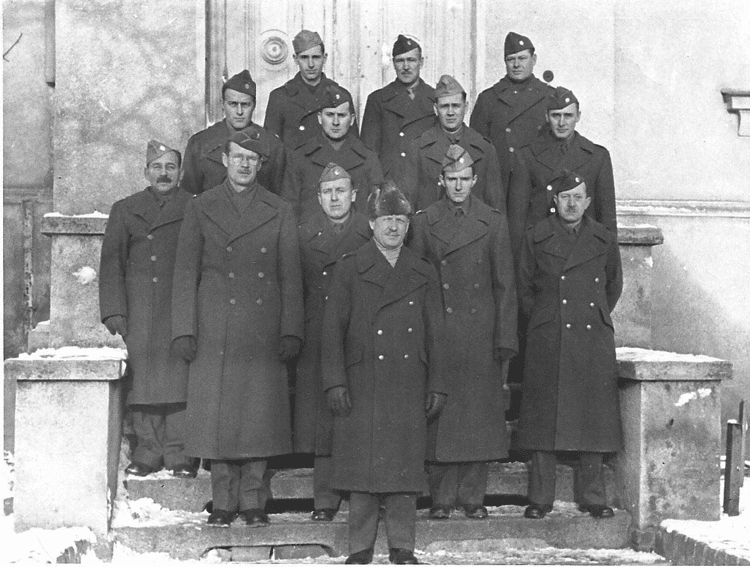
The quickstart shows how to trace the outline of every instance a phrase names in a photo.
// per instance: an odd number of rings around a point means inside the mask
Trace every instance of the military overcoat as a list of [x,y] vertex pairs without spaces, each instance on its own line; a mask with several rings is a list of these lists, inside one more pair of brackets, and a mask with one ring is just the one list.
[[[222,183],[226,177],[226,168],[223,164],[222,157],[225,143],[232,133],[227,125],[225,119],[195,134],[189,139],[184,153],[182,187],[190,193],[199,194]],[[284,146],[279,137],[256,124],[251,124],[247,129],[257,132],[261,140],[269,149],[269,155],[258,173],[258,182],[273,193],[280,194],[285,166],[285,157]]]
[[420,79],[414,90],[415,98],[411,100],[403,83],[395,81],[372,93],[368,96],[362,121],[361,138],[365,145],[375,151],[379,158],[383,168],[383,172],[386,177],[393,177],[398,166],[397,162],[405,158],[409,143],[438,122],[434,111],[435,97],[435,90]]
[[[447,135],[439,124],[428,130],[409,144],[406,156],[394,177],[399,187],[406,192],[416,210],[425,209],[442,198],[446,190],[439,184],[439,177],[442,172],[442,162],[451,143]],[[460,140],[456,143],[468,152],[474,162],[473,169],[478,181],[472,190],[472,195],[477,197],[490,206],[505,213],[506,207],[506,192],[501,179],[500,167],[495,149],[489,141],[470,127],[465,125]]]
[[532,75],[526,82],[516,83],[505,77],[479,95],[470,118],[470,126],[489,139],[496,149],[501,167],[503,185],[508,188],[514,152],[533,141],[546,123],[546,115],[549,99],[554,91],[553,87],[541,81]]
[[279,360],[279,339],[283,336],[303,337],[303,298],[297,229],[291,206],[256,184],[253,202],[241,213],[232,203],[229,180],[188,202],[180,235],[175,269],[172,316],[172,337],[188,335],[197,337],[198,353],[190,365],[185,454],[212,459],[233,459],[263,457],[290,452],[292,446],[288,389],[285,367]]
[[364,207],[372,188],[383,183],[384,179],[380,164],[375,153],[364,145],[358,138],[350,135],[345,138],[341,147],[337,150],[321,133],[314,138],[309,140],[290,154],[284,180],[281,196],[292,204],[299,219],[303,220],[319,211],[320,207],[317,197],[320,177],[328,164],[332,162],[346,170],[351,177],[352,185],[358,190],[357,203]]
[[150,188],[113,203],[102,246],[99,279],[99,301],[102,320],[114,315],[121,315],[127,318],[128,332],[125,342],[128,350],[128,363],[132,371],[133,384],[127,400],[129,404],[150,404],[183,403],[187,400],[188,367],[184,361],[171,353],[171,306],[173,274],[179,233],[185,207],[192,195],[178,188],[162,207]]
[[519,269],[518,285],[523,311],[529,321],[518,438],[519,448],[546,451],[615,452],[622,447],[613,323],[610,314],[617,302],[623,285],[620,255],[616,235],[597,222],[584,216],[577,240],[569,236],[557,217],[549,217],[528,230]]
[[426,488],[424,469],[426,433],[425,398],[427,391],[445,392],[442,374],[442,310],[437,276],[432,266],[407,248],[402,248],[396,264],[392,268],[372,240],[355,252],[344,256],[337,264],[324,313],[321,359],[324,387],[348,386],[353,407],[348,417],[334,417],[332,488],[343,490],[378,493],[397,492],[420,492]]
[[550,182],[566,169],[582,175],[586,182],[587,194],[593,200],[585,213],[613,232],[617,231],[615,190],[611,158],[607,149],[590,141],[576,132],[563,154],[560,143],[549,130],[545,128],[537,139],[520,150],[517,155],[519,162],[512,172],[509,205],[509,219],[514,252],[519,253],[525,230],[556,212]]
[[500,361],[493,358],[494,349],[504,348],[517,352],[517,302],[515,276],[505,216],[474,198],[472,193],[469,209],[459,228],[452,222],[453,209],[445,198],[414,216],[411,248],[419,254],[426,256],[438,271],[445,311],[446,338],[445,374],[448,387],[447,404],[440,416],[429,424],[428,459],[446,462],[484,461],[505,458],[508,451],[508,437],[505,421],[505,395]]
[[294,451],[302,453],[314,453],[325,456],[331,454],[333,416],[327,407],[320,366],[321,334],[325,301],[333,274],[336,261],[346,253],[358,249],[370,240],[371,232],[367,218],[354,211],[340,232],[335,231],[331,222],[321,210],[299,226],[299,234],[305,298],[305,334],[306,340],[297,364],[297,375],[295,404]]
[[[303,143],[321,132],[321,126],[318,121],[317,114],[323,106],[326,87],[333,85],[346,90],[328,77],[323,73],[319,84],[313,89],[306,85],[298,72],[293,78],[283,85],[275,89],[270,93],[264,121],[264,128],[279,136],[286,148],[292,150],[298,147]],[[356,122],[350,127],[350,133],[357,137],[359,132]]]

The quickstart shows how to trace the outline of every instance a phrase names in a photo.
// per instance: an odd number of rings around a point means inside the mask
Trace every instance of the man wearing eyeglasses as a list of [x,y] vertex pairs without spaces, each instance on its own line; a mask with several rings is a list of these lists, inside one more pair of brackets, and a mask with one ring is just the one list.
[[258,175],[258,181],[263,187],[276,194],[280,193],[285,163],[284,147],[279,137],[251,121],[256,104],[256,85],[248,70],[244,70],[227,79],[222,88],[222,107],[225,116],[223,120],[195,134],[189,139],[185,150],[182,187],[190,193],[199,194],[210,189],[223,182],[226,176],[226,167],[223,162],[223,150],[226,140],[235,133],[246,129],[251,133],[255,133],[268,149],[268,155],[264,166]]
[[258,134],[240,130],[224,145],[223,162],[227,169],[227,180],[188,202],[179,239],[174,277],[172,331],[174,351],[190,363],[188,389],[186,454],[211,460],[213,509],[207,523],[219,526],[229,525],[238,513],[249,527],[269,525],[264,509],[267,490],[262,481],[269,457],[292,451],[290,413],[285,364],[299,353],[303,336],[302,280],[296,224],[291,206],[259,184],[257,177],[269,152]]

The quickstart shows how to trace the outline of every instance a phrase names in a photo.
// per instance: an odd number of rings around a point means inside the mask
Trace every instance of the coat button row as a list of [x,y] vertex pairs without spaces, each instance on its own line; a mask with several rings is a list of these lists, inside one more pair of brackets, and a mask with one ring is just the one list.
[[[587,330],[591,330],[591,328],[592,328],[590,324],[587,324],[586,327]],[[566,326],[567,329],[571,329],[571,324],[567,323]]]

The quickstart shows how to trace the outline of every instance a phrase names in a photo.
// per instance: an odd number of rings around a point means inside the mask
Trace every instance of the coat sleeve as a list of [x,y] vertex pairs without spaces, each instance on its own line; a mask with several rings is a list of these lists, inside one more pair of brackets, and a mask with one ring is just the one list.
[[278,195],[282,192],[286,161],[285,149],[279,138],[275,140],[279,143],[272,144],[268,160],[264,166],[269,168],[269,185],[268,190],[273,193]]
[[606,149],[602,149],[603,153],[602,161],[595,182],[595,203],[594,203],[596,219],[608,229],[615,234],[617,234],[616,203],[615,190],[612,165],[610,154]]
[[375,93],[371,93],[368,97],[363,116],[362,121],[360,138],[364,145],[371,149],[380,155],[381,145],[381,132],[382,110],[379,102],[376,98]]
[[606,265],[606,273],[607,283],[605,289],[610,313],[613,311],[621,295],[623,287],[623,276],[621,260],[618,241],[614,234],[610,243]]
[[485,137],[489,137],[490,133],[489,122],[486,112],[485,96],[479,95],[471,114],[470,119],[470,127],[478,132]]
[[128,255],[128,244],[129,236],[126,224],[124,220],[124,206],[122,202],[117,202],[112,207],[107,224],[102,245],[99,274],[99,301],[101,321],[115,315],[121,315],[127,317],[128,311],[126,284],[126,271]]
[[[374,188],[383,184],[385,180],[380,162],[375,153],[367,157],[367,163],[369,186],[367,187],[360,187],[358,191],[360,195],[361,202],[366,205],[367,199],[374,189]],[[362,191],[366,189],[366,193]]]
[[425,345],[428,358],[428,374],[427,391],[448,394],[448,378],[445,374],[446,363],[445,359],[446,347],[445,327],[442,294],[437,273],[433,266],[429,264],[429,269],[423,316],[425,323]]
[[486,192],[486,204],[500,211],[507,216],[508,206],[508,193],[503,181],[502,172],[496,149],[491,144],[484,156],[486,163],[486,176],[485,180]]
[[300,200],[303,180],[302,169],[299,159],[295,152],[287,150],[286,157],[286,169],[284,174],[282,188],[280,196],[288,203],[292,206],[294,211],[298,219],[301,213]]
[[266,110],[263,127],[283,140],[284,118],[282,97],[279,93],[274,91],[270,94]]
[[296,221],[291,207],[285,204],[281,210],[282,217],[278,245],[278,270],[281,293],[281,313],[280,336],[294,336],[304,340],[304,302],[302,280],[302,274]]
[[184,153],[183,164],[183,174],[180,186],[191,194],[199,194],[203,192],[204,176],[200,166],[200,148],[196,140],[195,135],[189,139]]
[[323,387],[324,391],[336,386],[348,386],[345,370],[345,343],[352,310],[352,280],[351,275],[348,271],[346,256],[337,262],[334,270],[333,277],[325,303],[322,327],[321,342],[321,368]]
[[517,277],[517,292],[522,316],[526,321],[530,318],[534,305],[534,280],[537,268],[537,263],[533,247],[533,237],[534,233],[533,229],[528,229],[525,234],[522,244]]
[[495,310],[494,340],[493,344],[494,348],[503,348],[518,352],[517,325],[517,315],[518,307],[514,266],[508,233],[508,224],[505,216],[501,214],[494,225],[491,233],[490,252],[492,263],[492,288]]
[[428,247],[426,239],[426,229],[425,225],[426,219],[426,215],[423,213],[413,217],[407,240],[408,247],[418,256],[428,258]]
[[531,196],[531,177],[524,159],[519,152],[513,156],[513,165],[511,171],[508,192],[508,203],[507,214],[512,252],[516,265],[518,265],[523,245]]
[[186,205],[184,216],[178,239],[173,281],[172,302],[172,338],[188,335],[198,337],[198,290],[202,268],[201,263],[204,244],[204,239],[194,201],[190,200]]

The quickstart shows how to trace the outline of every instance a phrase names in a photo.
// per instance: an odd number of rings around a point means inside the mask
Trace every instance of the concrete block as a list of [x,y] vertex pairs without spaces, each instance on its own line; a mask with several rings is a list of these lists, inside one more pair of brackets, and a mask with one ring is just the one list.
[[93,349],[80,349],[79,356],[75,358],[20,358],[5,360],[5,373],[14,375],[17,382],[16,413],[16,435],[14,507],[17,529],[36,527],[51,529],[62,527],[86,526],[102,537],[108,531],[112,502],[116,493],[117,469],[120,444],[121,412],[120,381],[124,367],[123,358],[91,358]]

